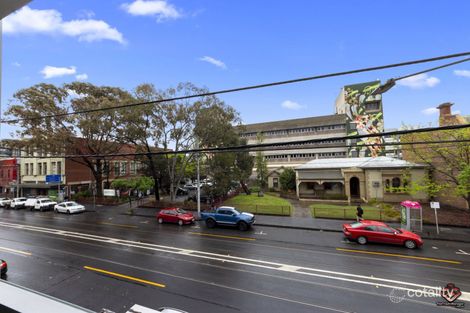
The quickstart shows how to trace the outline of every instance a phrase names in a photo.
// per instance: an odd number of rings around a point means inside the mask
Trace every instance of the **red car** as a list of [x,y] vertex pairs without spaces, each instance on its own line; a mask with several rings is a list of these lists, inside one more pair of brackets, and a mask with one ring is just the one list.
[[362,220],[361,222],[357,222],[350,224],[343,224],[343,233],[348,239],[357,241],[359,244],[363,245],[368,242],[385,243],[399,245],[403,245],[410,249],[414,249],[423,245],[423,241],[419,235],[409,231],[401,229],[395,229],[382,222],[367,220]]
[[2,260],[0,260],[0,273],[2,276],[6,274],[8,269],[6,261]]
[[192,213],[186,212],[185,210],[178,208],[168,208],[161,210],[157,215],[157,220],[160,224],[164,222],[174,223],[178,223],[181,226],[185,224],[189,224],[194,223],[195,219]]

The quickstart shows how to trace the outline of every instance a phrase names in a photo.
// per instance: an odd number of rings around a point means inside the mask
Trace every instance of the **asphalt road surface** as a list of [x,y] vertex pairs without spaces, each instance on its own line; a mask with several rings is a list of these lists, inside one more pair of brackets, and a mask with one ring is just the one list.
[[446,302],[440,295],[430,296],[449,283],[454,283],[463,293],[457,301],[464,301],[464,310],[470,310],[470,255],[470,244],[444,241],[426,241],[423,248],[416,250],[373,244],[363,246],[345,241],[340,233],[333,233],[254,226],[250,231],[244,232],[229,228],[206,229],[204,225],[180,226],[167,224],[159,225],[155,219],[114,214],[111,209],[68,216],[51,212],[16,211],[0,209],[0,257],[9,262],[9,271],[6,280],[56,297],[95,311],[105,308],[117,312],[125,312],[136,303],[154,309],[165,306],[174,307],[193,313],[222,312],[365,312],[456,312],[455,307],[439,306],[435,302]]

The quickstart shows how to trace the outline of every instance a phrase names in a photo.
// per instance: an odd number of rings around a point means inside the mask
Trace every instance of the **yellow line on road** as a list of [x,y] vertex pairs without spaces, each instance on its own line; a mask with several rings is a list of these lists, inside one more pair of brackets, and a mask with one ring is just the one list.
[[0,250],[5,251],[16,253],[29,256],[33,255],[31,253],[22,251],[9,248],[4,247],[0,247]]
[[142,283],[162,288],[163,288],[167,287],[163,284],[161,284],[154,282],[130,276],[125,275],[96,268],[87,266],[83,267],[88,270],[105,274],[116,277],[127,279],[133,281]]
[[100,224],[112,226],[128,228],[138,228],[138,227],[134,225],[118,224],[111,223],[105,222],[99,222],[96,224]]
[[389,253],[378,252],[368,251],[356,250],[350,249],[336,248],[336,250],[346,252],[360,253],[364,254],[379,255],[386,256],[403,258],[420,260],[437,262],[455,264],[461,264],[461,262],[457,261],[442,259],[423,257],[405,255]]
[[219,238],[236,239],[241,240],[252,241],[256,240],[255,238],[243,237],[234,236],[218,235],[205,233],[195,232],[189,232],[190,234],[202,236],[215,237]]

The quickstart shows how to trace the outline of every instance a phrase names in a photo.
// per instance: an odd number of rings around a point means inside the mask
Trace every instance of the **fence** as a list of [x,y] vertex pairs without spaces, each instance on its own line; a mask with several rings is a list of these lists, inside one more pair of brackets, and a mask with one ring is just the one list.
[[[312,216],[316,218],[322,218],[345,219],[349,219],[356,220],[356,209],[352,208],[318,208],[312,207]],[[366,219],[391,222],[399,220],[399,212],[394,210],[386,210],[377,208],[372,210],[370,209],[364,209],[363,219]]]
[[290,216],[292,210],[291,206],[284,206],[262,205],[247,205],[237,204],[236,206],[237,210],[251,213],[256,214],[269,215],[273,215]]

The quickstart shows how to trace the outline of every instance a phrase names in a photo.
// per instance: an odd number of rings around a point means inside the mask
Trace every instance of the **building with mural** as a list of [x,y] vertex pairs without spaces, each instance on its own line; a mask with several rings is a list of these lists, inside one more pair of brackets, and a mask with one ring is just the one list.
[[[291,145],[284,149],[277,147],[263,152],[267,165],[269,174],[268,179],[268,188],[279,189],[279,176],[286,167],[294,168],[312,160],[332,158],[359,157],[370,157],[383,155],[382,147],[375,144],[383,142],[380,137],[346,140],[327,140],[327,138],[369,134],[382,132],[384,127],[381,95],[373,94],[380,85],[380,81],[344,86],[335,102],[335,114],[324,116],[319,116],[277,121],[271,121],[260,123],[244,125],[240,133],[241,137],[246,139],[248,144],[258,144],[258,133],[263,137],[263,143],[287,142],[317,139],[325,139],[325,141],[312,144]],[[351,148],[348,146],[358,144],[359,148]],[[252,177],[256,176],[255,170]]]
[[[384,123],[382,101],[382,96],[380,93],[374,94],[381,85],[380,81],[375,81],[364,83],[344,86],[336,100],[336,114],[344,114],[347,116],[346,129],[348,136],[363,135],[371,135],[384,132]],[[350,139],[345,143],[349,146],[353,145],[355,147],[348,147],[348,157],[376,157],[384,154],[383,143],[382,137],[367,137],[358,139]]]

